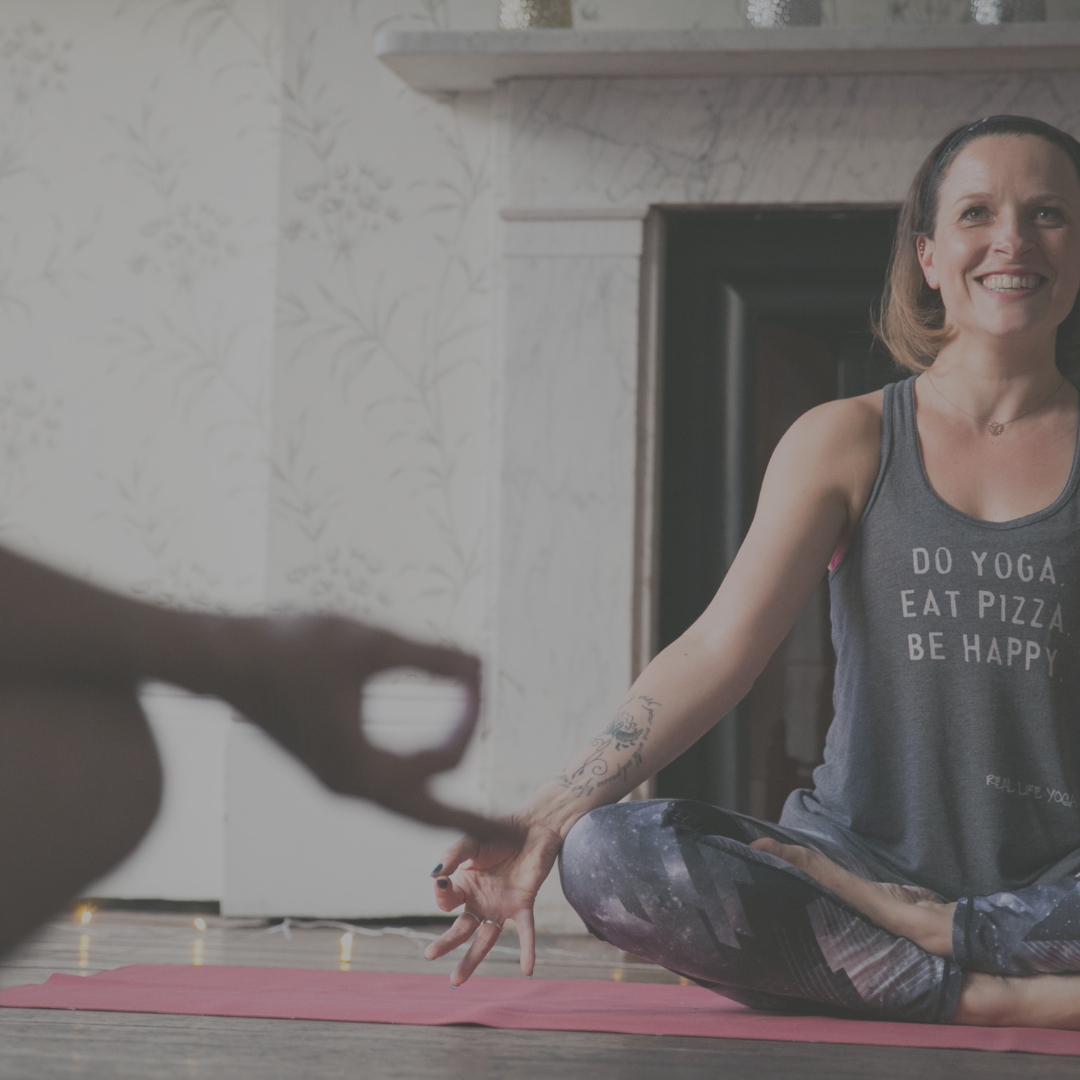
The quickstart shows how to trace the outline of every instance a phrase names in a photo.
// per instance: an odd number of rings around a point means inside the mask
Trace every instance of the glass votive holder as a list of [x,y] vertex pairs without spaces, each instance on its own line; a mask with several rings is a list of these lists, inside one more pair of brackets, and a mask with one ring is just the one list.
[[822,23],[822,0],[748,0],[746,11],[747,22],[754,28],[771,28],[793,26],[816,26]]
[[508,30],[546,28],[570,28],[573,24],[571,0],[500,0],[499,19],[499,28]]

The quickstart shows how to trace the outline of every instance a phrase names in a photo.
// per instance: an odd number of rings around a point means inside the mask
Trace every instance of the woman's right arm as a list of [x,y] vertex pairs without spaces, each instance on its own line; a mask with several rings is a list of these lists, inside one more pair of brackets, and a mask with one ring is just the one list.
[[[770,462],[751,529],[709,608],[684,634],[655,657],[634,684],[613,719],[596,738],[513,815],[527,830],[521,844],[482,845],[467,837],[447,851],[435,877],[438,906],[449,912],[464,903],[466,910],[498,924],[512,917],[519,933],[522,970],[531,975],[534,959],[532,908],[538,888],[552,868],[563,839],[580,816],[599,806],[616,802],[687,749],[746,695],[776,648],[785,637],[839,545],[846,542],[869,496],[879,465],[881,394],[824,405],[802,416],[783,437]],[[498,925],[480,925],[475,941],[450,978],[455,986],[466,980],[498,938]],[[432,959],[451,951],[477,931],[478,921],[464,914],[426,953]]]

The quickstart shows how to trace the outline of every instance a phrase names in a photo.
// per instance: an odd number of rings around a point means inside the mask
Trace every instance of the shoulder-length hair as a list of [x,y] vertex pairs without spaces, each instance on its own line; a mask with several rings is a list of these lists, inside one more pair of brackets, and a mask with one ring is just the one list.
[[[940,186],[950,164],[964,146],[980,138],[995,135],[1034,135],[1065,151],[1080,179],[1080,141],[1044,121],[1021,116],[995,115],[958,128],[940,141],[919,168],[900,211],[883,298],[872,328],[900,366],[916,373],[930,368],[950,334],[945,327],[945,311],[939,291],[927,286],[916,252],[917,237],[931,237],[934,233]],[[1075,303],[1068,317],[1059,326],[1057,336],[1057,364],[1066,375],[1080,371],[1080,303]]]

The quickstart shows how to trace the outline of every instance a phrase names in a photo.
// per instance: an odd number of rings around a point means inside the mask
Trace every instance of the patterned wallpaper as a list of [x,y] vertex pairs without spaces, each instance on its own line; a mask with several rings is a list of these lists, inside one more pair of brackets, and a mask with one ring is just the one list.
[[478,644],[483,622],[485,447],[489,409],[490,317],[489,230],[492,216],[489,97],[433,99],[414,94],[371,57],[371,35],[380,25],[446,26],[450,16],[446,3],[392,0],[314,0],[289,7],[284,61],[278,331],[275,373],[270,591],[275,603],[330,607],[442,637]]
[[0,14],[0,288],[0,538],[143,596],[189,605],[251,607],[264,599],[274,258],[276,233],[281,18],[277,5],[255,0],[220,4],[167,0],[6,0]]
[[[298,607],[339,610],[478,647],[483,639],[487,550],[485,532],[491,353],[489,242],[492,212],[489,98],[420,98],[374,59],[370,37],[381,24],[453,27],[457,18],[494,26],[491,0],[4,0],[0,14],[0,541],[140,596],[185,606],[234,610]],[[316,799],[300,770],[196,702],[166,696],[149,708],[167,762],[166,806],[152,836],[128,863],[99,886],[106,895],[187,897],[244,887],[272,907],[293,871],[278,837],[266,838],[264,799],[289,808],[315,866],[301,906],[346,904],[319,875],[347,872],[310,837],[371,837],[375,810]],[[407,864],[427,865],[446,838],[395,822],[380,833]],[[220,852],[247,849],[259,839],[277,846],[266,881],[243,877]],[[233,835],[203,818],[229,794]],[[482,784],[466,769],[459,801],[483,801]],[[198,846],[180,844],[195,819],[204,822]],[[379,893],[367,905],[377,913],[402,906]],[[244,779],[225,791],[226,758]],[[353,897],[361,864],[340,888]],[[412,903],[431,907],[426,887]]]
[[331,608],[477,643],[483,623],[484,465],[488,409],[490,152],[488,99],[435,100],[414,95],[372,58],[370,37],[379,25],[443,26],[495,19],[491,3],[400,0],[8,0],[0,8],[0,321],[0,539],[144,596],[185,605],[244,609],[264,605]]

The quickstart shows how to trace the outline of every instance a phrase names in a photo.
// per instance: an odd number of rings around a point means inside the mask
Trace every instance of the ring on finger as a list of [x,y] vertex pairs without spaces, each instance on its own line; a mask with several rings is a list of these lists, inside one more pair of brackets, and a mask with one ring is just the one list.
[[483,924],[484,920],[478,915],[466,909],[463,911],[463,915],[467,916],[477,921],[478,926]]
[[483,919],[482,922],[483,925],[490,925],[496,927],[500,932],[503,929],[503,925],[495,920],[489,919]]

